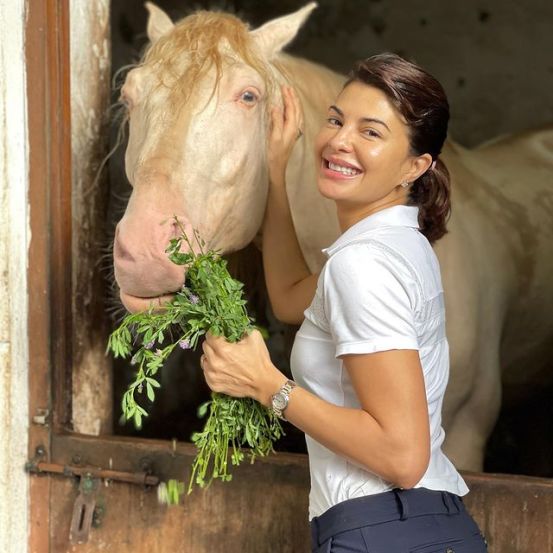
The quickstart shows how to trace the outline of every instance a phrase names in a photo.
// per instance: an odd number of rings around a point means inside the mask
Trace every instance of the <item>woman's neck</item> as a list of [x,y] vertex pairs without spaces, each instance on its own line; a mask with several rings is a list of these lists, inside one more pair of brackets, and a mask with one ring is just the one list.
[[406,198],[397,198],[393,200],[385,199],[369,204],[360,205],[356,204],[347,204],[337,201],[336,203],[338,220],[341,231],[342,234],[351,227],[363,219],[379,211],[398,205],[406,205]]

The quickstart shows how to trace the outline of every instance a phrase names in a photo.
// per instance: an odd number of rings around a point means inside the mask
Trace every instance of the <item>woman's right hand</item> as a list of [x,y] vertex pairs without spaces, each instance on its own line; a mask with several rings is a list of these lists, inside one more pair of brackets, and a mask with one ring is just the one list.
[[294,146],[296,142],[303,134],[303,116],[301,104],[297,94],[292,87],[283,84],[282,88],[283,108],[275,107],[271,110],[271,129],[269,134],[268,149],[268,158],[269,178],[272,185],[284,183],[284,177],[287,165]]

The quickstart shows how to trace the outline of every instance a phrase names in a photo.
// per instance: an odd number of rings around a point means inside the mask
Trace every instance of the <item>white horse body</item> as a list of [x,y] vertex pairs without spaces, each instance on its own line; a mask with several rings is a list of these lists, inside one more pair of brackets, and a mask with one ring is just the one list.
[[[434,246],[440,261],[446,299],[447,331],[451,354],[450,380],[443,408],[443,425],[446,431],[445,452],[460,469],[482,470],[484,445],[494,425],[500,407],[502,378],[519,390],[545,372],[552,347],[552,332],[549,320],[553,307],[553,217],[553,188],[550,177],[553,164],[553,128],[501,139],[470,151],[449,140],[441,154],[452,175],[452,213],[448,234]],[[145,274],[144,266],[135,267],[128,261],[140,257],[125,229],[147,233],[147,217],[187,213],[191,224],[200,219],[204,237],[212,247],[233,251],[255,237],[264,208],[267,186],[264,164],[264,140],[251,138],[248,160],[258,159],[259,166],[249,168],[247,176],[229,176],[226,182],[234,194],[222,193],[224,177],[217,178],[217,192],[188,185],[178,186],[181,181],[194,182],[194,163],[184,152],[196,148],[199,139],[210,145],[195,122],[201,118],[207,133],[220,108],[215,97],[202,109],[188,101],[184,116],[176,116],[174,127],[183,132],[182,153],[160,154],[159,148],[152,148],[148,158],[144,151],[145,135],[150,136],[147,116],[138,112],[134,130],[132,118],[126,171],[135,189],[117,235],[115,251],[116,276],[122,289],[129,273]],[[323,198],[317,191],[312,141],[328,108],[343,85],[344,77],[316,64],[279,53],[281,48],[294,36],[313,5],[291,15],[269,23],[254,32],[264,52],[275,50],[269,59],[278,81],[289,79],[298,92],[304,109],[304,139],[297,143],[287,171],[287,190],[299,242],[311,271],[319,271],[324,261],[321,249],[331,244],[340,234],[334,203]],[[165,14],[151,4],[148,30],[151,38],[170,37],[174,27]],[[217,164],[206,147],[199,175]],[[161,179],[156,179],[156,159],[162,159]],[[255,128],[266,129],[266,121],[260,113]],[[186,128],[197,138],[192,145]],[[247,211],[252,217],[231,217]],[[218,95],[224,98],[224,78]],[[135,237],[136,249],[145,245]],[[147,166],[144,183],[139,177]]]

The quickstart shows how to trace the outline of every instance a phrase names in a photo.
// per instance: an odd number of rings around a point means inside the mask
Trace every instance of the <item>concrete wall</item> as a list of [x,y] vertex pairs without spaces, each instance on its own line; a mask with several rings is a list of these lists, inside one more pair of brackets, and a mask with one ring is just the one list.
[[0,551],[7,553],[22,553],[27,550],[28,513],[28,489],[27,478],[23,468],[27,458],[28,406],[27,299],[27,248],[30,240],[28,198],[28,155],[26,117],[26,84],[24,50],[25,0],[11,0],[0,4],[0,112],[0,239],[0,500]]

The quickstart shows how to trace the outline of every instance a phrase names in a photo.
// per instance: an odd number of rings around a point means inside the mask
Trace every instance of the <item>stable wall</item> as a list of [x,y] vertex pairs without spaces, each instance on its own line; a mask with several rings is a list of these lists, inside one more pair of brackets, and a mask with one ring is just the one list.
[[25,0],[11,0],[0,4],[0,112],[0,363],[0,550],[4,553],[21,553],[26,551],[28,527],[28,480],[23,468],[27,458],[28,404],[27,299],[27,249],[30,238],[29,234],[27,193],[28,185],[28,148],[26,118],[26,83],[24,49]]
[[[450,100],[452,116],[450,126],[451,137],[465,146],[472,146],[501,134],[519,131],[553,121],[553,105],[550,92],[553,88],[553,2],[545,0],[448,0],[319,0],[317,7],[288,51],[321,63],[341,72],[347,72],[354,60],[385,51],[392,51],[412,58],[437,77],[444,86]],[[215,0],[158,0],[158,4],[173,18],[179,18],[196,9],[218,8],[236,12],[255,27],[270,19],[293,11],[306,4],[308,0],[232,0],[223,2]],[[146,11],[141,0],[119,0],[112,3],[113,65],[115,69],[138,59],[138,53],[145,41]]]

